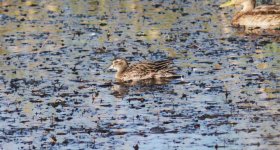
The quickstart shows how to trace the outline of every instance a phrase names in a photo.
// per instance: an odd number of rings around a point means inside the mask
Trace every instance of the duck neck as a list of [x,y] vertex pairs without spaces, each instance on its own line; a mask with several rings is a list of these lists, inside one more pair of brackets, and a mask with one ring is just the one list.
[[123,73],[125,72],[126,68],[121,68],[119,69],[118,69],[116,74],[115,77],[115,78],[120,79]]
[[247,12],[252,11],[255,7],[256,1],[254,0],[248,0],[246,1],[241,4],[243,6],[243,10],[242,8],[241,12]]

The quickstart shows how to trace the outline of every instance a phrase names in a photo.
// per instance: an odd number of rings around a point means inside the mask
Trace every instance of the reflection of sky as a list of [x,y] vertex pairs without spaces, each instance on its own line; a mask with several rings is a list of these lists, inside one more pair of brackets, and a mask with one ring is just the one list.
[[[1,72],[0,81],[0,116],[1,120],[0,127],[4,132],[0,131],[0,135],[8,139],[0,138],[2,148],[10,147],[16,149],[20,147],[29,148],[28,141],[37,148],[57,149],[66,148],[89,148],[109,149],[111,145],[117,149],[130,149],[139,142],[140,149],[193,149],[212,149],[216,145],[227,148],[234,149],[246,148],[250,149],[261,148],[275,148],[278,140],[277,135],[279,131],[278,103],[279,93],[279,39],[272,36],[252,36],[240,35],[228,25],[233,12],[232,8],[221,9],[217,8],[221,1],[174,2],[144,1],[78,1],[53,1],[43,2],[28,1],[24,2],[14,1],[5,1],[1,3],[4,9],[1,9],[0,48],[0,68]],[[105,85],[113,81],[113,73],[103,71],[110,63],[114,56],[127,58],[134,62],[146,59],[158,60],[173,56],[176,65],[183,69],[178,72],[185,76],[186,83],[181,83],[179,79],[167,85],[151,87],[132,87],[128,88],[123,98],[114,98],[112,87]],[[166,133],[154,133],[153,128],[160,126]],[[58,102],[66,103],[66,106],[51,107]],[[135,100],[129,102],[130,98],[144,98],[143,102]],[[57,139],[56,144],[52,145],[54,135]],[[230,92],[227,100],[224,91]],[[96,93],[100,94],[96,97],[92,98]],[[40,97],[40,93],[48,96]],[[195,129],[196,124],[201,127]],[[89,130],[93,132],[84,132]]]

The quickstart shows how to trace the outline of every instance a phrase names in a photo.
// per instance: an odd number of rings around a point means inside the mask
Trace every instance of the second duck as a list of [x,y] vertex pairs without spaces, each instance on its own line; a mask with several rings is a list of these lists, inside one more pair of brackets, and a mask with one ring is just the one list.
[[256,7],[256,0],[231,0],[219,6],[221,7],[225,7],[235,5],[240,5],[244,8],[234,16],[231,22],[233,26],[243,26],[249,28],[273,29],[277,29],[280,30],[280,5],[263,5]]

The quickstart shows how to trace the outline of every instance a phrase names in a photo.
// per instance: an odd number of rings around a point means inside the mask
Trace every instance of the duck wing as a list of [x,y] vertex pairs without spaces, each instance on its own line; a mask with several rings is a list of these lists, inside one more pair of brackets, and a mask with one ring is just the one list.
[[176,69],[172,66],[170,65],[174,63],[173,62],[172,60],[163,60],[163,61],[147,62],[146,63],[147,70],[154,71],[152,72],[157,72],[163,70],[165,70]]
[[280,12],[280,5],[259,5],[261,6],[257,6],[255,9],[254,8],[252,12],[257,13],[265,13],[274,14],[272,13],[276,14],[274,13],[279,14]]
[[178,68],[173,65],[173,61],[171,60],[165,60],[163,61],[157,61],[150,64],[151,68],[151,71],[155,72],[154,73],[153,77],[156,78],[168,77],[168,78],[172,77],[173,78],[180,77],[175,73]]
[[164,61],[146,62],[142,62],[135,64],[129,66],[126,70],[124,74],[125,76],[125,78],[134,79],[141,79],[152,78],[159,73],[163,73],[162,72],[166,73],[170,73],[170,74],[174,73],[175,69],[175,68],[169,65],[173,64],[172,60],[162,60]]
[[148,77],[151,72],[145,63],[136,63],[138,64],[133,64],[128,67],[123,74],[124,81],[125,80],[137,80],[142,79],[149,78],[151,77]]

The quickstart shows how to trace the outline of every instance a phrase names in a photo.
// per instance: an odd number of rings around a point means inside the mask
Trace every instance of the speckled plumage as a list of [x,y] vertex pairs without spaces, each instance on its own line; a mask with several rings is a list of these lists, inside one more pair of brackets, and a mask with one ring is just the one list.
[[232,0],[222,5],[221,6],[221,7],[225,7],[233,5],[242,5],[243,9],[234,16],[231,22],[233,26],[244,26],[250,28],[272,29],[275,29],[280,28],[280,5],[263,5],[256,7],[255,6],[256,3],[255,0]]
[[115,77],[118,80],[124,81],[133,80],[141,80],[146,79],[159,78],[174,77],[175,75],[174,70],[175,72],[175,68],[170,64],[174,63],[170,60],[159,61],[151,62],[142,62],[130,65],[128,63],[125,59],[117,59],[113,61],[111,66],[109,68],[117,70]]

